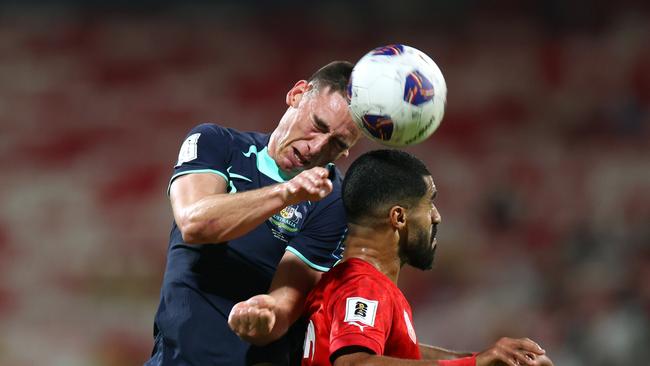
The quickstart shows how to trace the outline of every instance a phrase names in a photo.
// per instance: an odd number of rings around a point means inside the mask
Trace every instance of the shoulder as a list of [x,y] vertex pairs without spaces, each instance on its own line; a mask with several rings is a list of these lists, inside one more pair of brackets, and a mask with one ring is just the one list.
[[188,137],[196,134],[200,134],[202,138],[216,138],[229,139],[233,140],[239,137],[241,133],[235,129],[225,127],[215,123],[201,123],[196,125],[189,130]]
[[371,326],[375,324],[376,317],[380,314],[380,318],[385,320],[389,319],[395,308],[391,295],[382,282],[377,280],[372,274],[345,269],[345,275],[330,283],[328,287],[323,294],[323,307],[325,312],[329,318],[347,322],[352,321],[357,321]]
[[214,135],[221,135],[232,136],[231,132],[235,130],[227,128],[215,123],[201,123],[192,127],[189,133],[202,133]]
[[340,263],[323,276],[328,278],[331,285],[331,293],[337,293],[336,297],[347,296],[357,296],[379,298],[388,295],[387,286],[376,274],[368,270],[364,264],[357,261],[352,261],[348,260]]
[[217,144],[225,146],[247,148],[254,145],[260,147],[264,146],[268,141],[269,134],[250,131],[241,131],[237,129],[223,126],[216,123],[200,123],[191,128],[186,136],[186,140],[193,140],[197,143],[202,144]]

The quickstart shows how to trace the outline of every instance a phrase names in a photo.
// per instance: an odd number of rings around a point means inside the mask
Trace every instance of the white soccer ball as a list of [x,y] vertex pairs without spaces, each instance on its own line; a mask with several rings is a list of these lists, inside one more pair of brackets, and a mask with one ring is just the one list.
[[428,138],[439,126],[444,114],[447,90],[445,81],[441,71],[432,59],[424,53],[412,47],[398,44],[394,44],[374,49],[360,59],[354,67],[348,87],[348,96],[350,100],[350,109],[356,123],[366,136],[385,145],[399,147],[416,144]]

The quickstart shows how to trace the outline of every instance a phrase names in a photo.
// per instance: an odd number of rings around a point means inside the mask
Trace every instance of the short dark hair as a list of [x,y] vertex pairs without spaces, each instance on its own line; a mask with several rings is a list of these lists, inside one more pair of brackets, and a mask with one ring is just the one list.
[[362,155],[353,162],[347,172],[343,184],[342,192],[344,205],[348,219],[352,223],[358,223],[365,218],[375,217],[382,214],[381,210],[395,205],[399,205],[408,208],[417,204],[427,192],[427,187],[423,177],[431,175],[422,161],[410,154],[399,150],[385,149],[371,151]]
[[345,97],[347,94],[347,88],[351,73],[354,66],[353,64],[347,61],[334,61],[324,66],[314,73],[308,80],[309,83],[313,85],[318,90],[320,90],[329,87],[331,92],[337,92],[342,93]]

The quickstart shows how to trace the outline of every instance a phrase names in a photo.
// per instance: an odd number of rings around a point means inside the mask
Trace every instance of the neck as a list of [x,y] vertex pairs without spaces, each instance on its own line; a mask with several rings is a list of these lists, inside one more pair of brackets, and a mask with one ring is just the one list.
[[398,253],[399,234],[395,231],[383,228],[362,226],[350,223],[348,237],[345,242],[344,259],[355,258],[361,259],[373,265],[376,269],[387,276],[393,283],[397,284],[401,263]]

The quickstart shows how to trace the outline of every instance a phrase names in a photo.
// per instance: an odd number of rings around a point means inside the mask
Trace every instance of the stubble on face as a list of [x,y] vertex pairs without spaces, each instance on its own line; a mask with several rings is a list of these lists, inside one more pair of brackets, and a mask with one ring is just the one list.
[[400,255],[404,262],[416,268],[424,270],[428,270],[432,269],[435,255],[435,251],[437,247],[436,242],[437,226],[440,222],[440,216],[433,203],[437,193],[433,179],[429,176],[424,178],[428,188],[426,197],[423,197],[418,208],[419,213],[416,216],[425,212],[428,218],[426,225],[420,221],[417,217],[413,217],[414,221],[410,223],[411,230],[409,233],[407,242],[404,249],[400,248]]
[[423,270],[428,270],[432,269],[435,255],[436,245],[433,244],[433,237],[430,229],[418,228],[411,238],[409,238],[408,243],[401,250],[401,256],[405,262],[414,267]]

